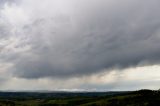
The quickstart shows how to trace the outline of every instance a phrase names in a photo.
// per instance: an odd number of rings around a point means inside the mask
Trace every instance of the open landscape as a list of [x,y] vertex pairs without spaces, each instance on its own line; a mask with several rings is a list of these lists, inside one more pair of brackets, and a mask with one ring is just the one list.
[[0,0],[0,106],[160,106],[160,0]]
[[109,92],[45,92],[41,93],[35,92],[0,92],[0,106],[158,106],[160,101],[160,91],[144,90],[141,90],[137,91]]

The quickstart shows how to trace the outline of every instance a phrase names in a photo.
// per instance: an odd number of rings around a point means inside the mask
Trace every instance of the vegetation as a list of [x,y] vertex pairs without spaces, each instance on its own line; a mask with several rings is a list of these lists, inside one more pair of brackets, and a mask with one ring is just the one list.
[[140,91],[128,92],[88,92],[76,93],[66,92],[62,92],[56,93],[58,92],[48,93],[31,93],[23,92],[19,93],[15,92],[1,92],[0,95],[0,106],[158,106],[160,102],[160,91],[144,90],[138,90]]

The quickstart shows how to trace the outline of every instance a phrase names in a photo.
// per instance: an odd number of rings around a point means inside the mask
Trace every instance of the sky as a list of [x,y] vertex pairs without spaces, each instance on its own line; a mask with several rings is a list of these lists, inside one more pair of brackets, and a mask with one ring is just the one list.
[[82,90],[95,91],[134,90],[143,89],[159,89],[160,77],[160,16],[159,12],[160,8],[160,0],[0,0],[0,86],[0,90],[57,90],[78,91]]

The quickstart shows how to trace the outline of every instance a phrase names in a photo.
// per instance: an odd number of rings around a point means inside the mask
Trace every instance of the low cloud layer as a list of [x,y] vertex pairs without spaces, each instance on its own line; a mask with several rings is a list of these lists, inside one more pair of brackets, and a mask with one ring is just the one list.
[[61,90],[68,91],[94,91],[102,91],[127,90],[131,90],[148,89],[159,89],[160,77],[160,71],[159,73],[160,66],[156,65],[152,65],[154,66],[146,66],[142,67],[130,68],[125,69],[122,71],[117,70],[113,70],[110,72],[101,72],[100,73],[82,77],[78,77],[63,79],[44,78],[34,79],[28,79],[12,77],[7,79],[4,83],[4,80],[0,79],[1,83],[0,81],[1,87],[0,85],[0,90],[16,90],[14,91],[21,90],[54,90],[63,91]]
[[24,78],[42,78],[44,77],[61,78],[89,75],[103,71],[104,69],[108,71],[113,68],[122,68],[135,67],[139,64],[147,63],[147,65],[159,64],[160,60],[160,16],[159,12],[160,8],[160,1],[156,0],[149,1],[143,0],[123,0],[119,1],[113,0],[71,0],[67,1],[61,0],[24,0],[20,1],[15,1],[11,3],[3,3],[0,13],[0,62],[2,63],[11,64],[7,71],[9,71],[14,76]]

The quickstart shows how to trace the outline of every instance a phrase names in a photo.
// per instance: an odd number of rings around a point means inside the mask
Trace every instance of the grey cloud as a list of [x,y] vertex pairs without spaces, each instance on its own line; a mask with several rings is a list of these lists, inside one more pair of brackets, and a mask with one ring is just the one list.
[[0,8],[2,8],[5,3],[14,3],[20,0],[1,0],[0,3]]
[[1,17],[0,18],[0,39],[2,39],[6,38],[11,35],[11,30],[10,32],[11,28],[10,26],[12,26],[7,22],[6,21],[6,20]]
[[[27,78],[55,77],[57,78],[78,76],[91,74],[96,73],[104,69],[110,69],[115,67],[126,68],[131,66],[135,66],[144,61],[146,61],[150,64],[159,64],[160,56],[160,22],[159,18],[160,2],[157,0],[148,1],[144,0],[124,0],[120,1],[112,0],[98,0],[88,1],[81,0],[83,1],[72,1],[71,6],[69,12],[56,14],[56,15],[49,13],[52,17],[44,16],[44,18],[34,17],[36,19],[30,24],[24,25],[22,32],[25,39],[28,39],[20,44],[28,45],[32,48],[27,51],[22,53],[17,53],[17,58],[12,60],[7,60],[13,62],[14,66],[12,71],[15,76]],[[46,7],[46,12],[50,7]],[[45,11],[44,14],[38,14],[41,15],[45,15]]]

